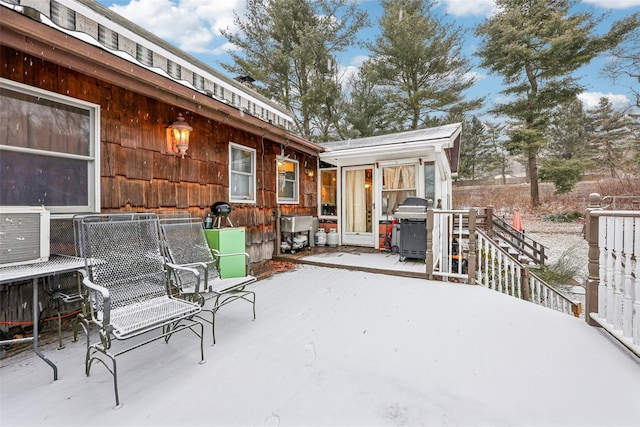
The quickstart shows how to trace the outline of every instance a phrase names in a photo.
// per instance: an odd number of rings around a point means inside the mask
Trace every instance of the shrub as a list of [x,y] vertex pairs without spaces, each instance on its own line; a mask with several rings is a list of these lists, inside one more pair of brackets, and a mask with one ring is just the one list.
[[578,211],[574,211],[570,212],[566,212],[553,214],[542,214],[542,221],[562,223],[567,222],[573,222],[583,217],[583,213]]
[[555,287],[559,285],[564,285],[571,284],[581,274],[583,267],[583,261],[578,254],[578,244],[564,250],[557,261],[549,265],[545,265],[534,267],[531,270],[540,278],[550,285]]

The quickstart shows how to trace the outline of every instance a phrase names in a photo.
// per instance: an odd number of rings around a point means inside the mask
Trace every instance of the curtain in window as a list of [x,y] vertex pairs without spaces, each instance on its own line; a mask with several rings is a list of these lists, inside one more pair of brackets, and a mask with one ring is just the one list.
[[383,175],[384,189],[383,198],[388,198],[387,208],[390,212],[394,212],[399,203],[401,203],[406,197],[415,195],[415,165],[408,165],[404,166],[385,167],[383,170]]
[[352,170],[346,172],[346,183],[345,187],[346,191],[345,204],[346,215],[345,222],[345,230],[348,232],[367,232],[367,212],[365,188],[365,170]]

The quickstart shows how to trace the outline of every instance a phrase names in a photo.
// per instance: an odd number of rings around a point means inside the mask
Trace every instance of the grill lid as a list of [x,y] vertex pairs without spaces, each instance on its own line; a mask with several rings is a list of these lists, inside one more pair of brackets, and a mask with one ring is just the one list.
[[219,217],[228,216],[232,210],[232,206],[227,202],[223,201],[219,201],[214,203],[211,207],[211,211],[214,216]]
[[406,206],[418,206],[422,207],[426,210],[428,206],[428,199],[417,197],[407,197],[402,203],[399,207]]
[[413,219],[422,220],[426,219],[427,210],[428,204],[428,199],[421,198],[417,197],[407,197],[400,206],[399,205],[394,214],[394,217],[398,219]]

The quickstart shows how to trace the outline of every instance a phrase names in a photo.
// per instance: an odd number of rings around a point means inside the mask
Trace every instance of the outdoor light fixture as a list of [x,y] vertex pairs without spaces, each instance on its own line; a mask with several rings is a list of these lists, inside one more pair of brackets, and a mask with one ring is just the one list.
[[314,171],[311,167],[307,165],[307,161],[305,161],[304,168],[305,173],[310,177],[313,177],[314,175]]
[[194,129],[186,123],[184,118],[180,112],[176,120],[176,121],[167,127],[166,137],[167,141],[167,151],[175,155],[179,155],[183,159],[189,146],[189,140],[190,132]]

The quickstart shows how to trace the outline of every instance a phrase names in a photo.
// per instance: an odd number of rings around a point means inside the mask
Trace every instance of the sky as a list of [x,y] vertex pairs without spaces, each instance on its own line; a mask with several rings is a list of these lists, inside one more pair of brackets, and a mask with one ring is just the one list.
[[[234,28],[234,12],[240,15],[244,12],[245,0],[98,0],[101,4],[224,73],[219,63],[231,63],[227,52],[233,48],[220,33],[220,28]],[[478,67],[479,59],[473,55],[480,41],[473,35],[473,28],[491,14],[495,8],[494,0],[439,0],[434,11],[467,30],[463,51],[474,65],[473,73],[477,79],[476,84],[465,93],[470,97],[486,97],[485,107],[489,107],[503,99],[499,92],[503,89],[501,77],[489,74],[488,70]],[[608,60],[605,56],[576,71],[576,75],[586,88],[580,97],[586,108],[595,108],[601,96],[607,96],[615,108],[621,110],[629,107],[635,98],[629,88],[635,85],[637,91],[638,82],[628,80],[613,82],[602,75],[601,70]],[[598,28],[601,32],[608,30],[612,22],[635,12],[640,12],[640,0],[579,0],[575,10],[591,10],[598,16],[607,12],[607,17]],[[377,22],[382,13],[380,1],[364,0],[355,0],[369,15],[371,26],[361,31],[358,35],[360,41],[373,41],[378,32]],[[338,57],[345,75],[352,74],[367,57],[367,50],[355,46]]]
[[[256,321],[252,320],[251,305],[240,300],[222,307],[216,316],[216,344],[212,346],[210,325],[206,325],[204,347],[206,363],[200,365],[199,339],[189,332],[174,335],[167,344],[159,340],[117,358],[121,408],[115,410],[112,380],[104,366],[95,362],[89,377],[84,374],[85,341],[65,338],[65,348],[58,351],[55,336],[39,349],[58,366],[59,380],[54,382],[51,368],[29,351],[0,361],[0,423],[4,426],[90,427],[231,426],[301,427],[330,426],[567,427],[637,427],[640,423],[640,363],[586,321],[481,287],[313,266],[298,266],[293,270],[273,275],[250,286],[256,293]],[[122,349],[123,342],[113,342],[116,349]]]

